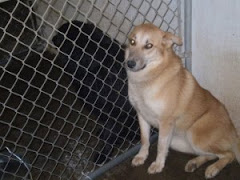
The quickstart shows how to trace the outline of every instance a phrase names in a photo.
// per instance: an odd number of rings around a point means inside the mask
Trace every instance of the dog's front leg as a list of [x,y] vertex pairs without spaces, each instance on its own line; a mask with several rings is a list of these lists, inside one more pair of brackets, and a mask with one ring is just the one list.
[[136,155],[132,161],[132,165],[134,166],[138,166],[143,164],[148,156],[150,143],[149,141],[150,131],[150,126],[138,113],[138,119],[140,127],[141,139],[141,148],[137,155]]
[[169,123],[160,122],[159,125],[159,130],[158,145],[157,156],[156,160],[152,163],[148,169],[148,173],[151,174],[157,173],[161,172],[164,167],[166,158],[167,156],[170,143],[172,136],[173,126]]

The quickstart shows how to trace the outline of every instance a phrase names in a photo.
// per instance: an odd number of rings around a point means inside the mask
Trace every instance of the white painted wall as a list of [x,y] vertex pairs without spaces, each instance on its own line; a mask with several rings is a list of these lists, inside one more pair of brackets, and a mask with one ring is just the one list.
[[235,125],[240,133],[240,18],[240,0],[194,0],[192,3],[192,72],[202,86],[209,90],[219,99],[225,104],[233,120]]

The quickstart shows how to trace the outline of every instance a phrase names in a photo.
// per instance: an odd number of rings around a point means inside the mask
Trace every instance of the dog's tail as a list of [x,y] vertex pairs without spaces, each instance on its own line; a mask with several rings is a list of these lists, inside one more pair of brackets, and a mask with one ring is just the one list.
[[237,139],[233,146],[233,151],[238,162],[240,165],[240,139]]

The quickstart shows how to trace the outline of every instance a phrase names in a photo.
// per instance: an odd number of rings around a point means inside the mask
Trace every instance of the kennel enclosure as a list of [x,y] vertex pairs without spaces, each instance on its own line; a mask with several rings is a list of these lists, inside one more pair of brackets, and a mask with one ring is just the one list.
[[[169,31],[183,38],[184,46],[175,48],[176,52],[182,57],[184,65],[190,69],[191,63],[191,28],[190,24],[191,12],[191,0],[70,0],[11,0],[0,3],[0,139],[0,179],[93,179],[108,169],[134,154],[139,147],[138,130],[133,128],[134,121],[128,119],[137,119],[131,113],[132,109],[124,109],[127,102],[127,95],[120,93],[125,86],[127,79],[119,73],[124,71],[123,58],[119,61],[118,53],[124,51],[124,45],[128,41],[127,36],[134,26],[143,23],[151,22],[165,31]],[[73,50],[66,52],[54,44],[53,38],[59,33],[74,46],[78,47],[82,54],[77,60],[72,57]],[[99,60],[95,53],[100,50],[104,52],[102,59],[118,61],[118,71],[113,71],[116,65],[114,63],[108,66],[98,61],[99,69],[104,68],[106,73],[103,78],[94,73],[88,73],[92,65]],[[82,33],[88,40],[85,47],[79,47],[76,40],[69,38],[67,34],[70,30],[70,26],[62,33],[59,28],[67,22],[79,31],[77,38]],[[96,96],[96,102],[99,97],[112,105],[108,114],[96,103],[89,103],[88,99],[91,93],[84,95],[80,94],[83,86],[87,86],[90,93],[93,89]],[[92,87],[97,80],[108,87],[110,92],[115,92],[114,96],[122,97],[125,101],[120,104],[115,100],[111,102],[110,95],[101,95],[101,86],[98,91]],[[110,147],[111,154],[104,154],[106,158],[99,164],[94,160],[96,153],[101,153],[105,146]],[[84,25],[78,26],[73,24],[74,19],[84,24],[91,24],[92,32],[82,32]],[[89,53],[86,48],[91,43],[97,45],[95,52]],[[88,66],[82,66],[81,61],[86,54],[90,58]],[[80,68],[86,71],[82,79],[75,75]],[[111,48],[116,42],[119,46],[119,50],[115,53],[111,53]],[[98,41],[92,38],[96,31],[103,35]],[[110,86],[104,77],[110,76],[115,78]],[[110,127],[115,127],[126,130],[123,135]],[[106,48],[102,43],[105,36],[110,39]],[[113,118],[110,114],[117,108],[119,115]],[[122,86],[117,91],[114,87],[118,80]],[[90,76],[94,78],[92,83],[83,81]],[[120,142],[109,141],[109,137],[117,138]],[[157,140],[153,129],[151,141]],[[122,113],[126,114],[125,119],[118,119]],[[62,60],[60,55],[64,55],[64,61]],[[101,137],[104,132],[107,137]],[[107,122],[111,122],[109,128]],[[70,62],[75,66],[70,66]]]

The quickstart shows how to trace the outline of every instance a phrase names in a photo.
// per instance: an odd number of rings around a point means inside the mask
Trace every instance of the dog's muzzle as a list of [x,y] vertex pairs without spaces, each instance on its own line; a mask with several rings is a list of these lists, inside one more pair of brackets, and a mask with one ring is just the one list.
[[141,61],[137,61],[129,59],[129,60],[126,61],[125,65],[127,69],[133,72],[136,72],[141,70],[145,68],[147,66],[145,64],[141,63],[139,62]]

